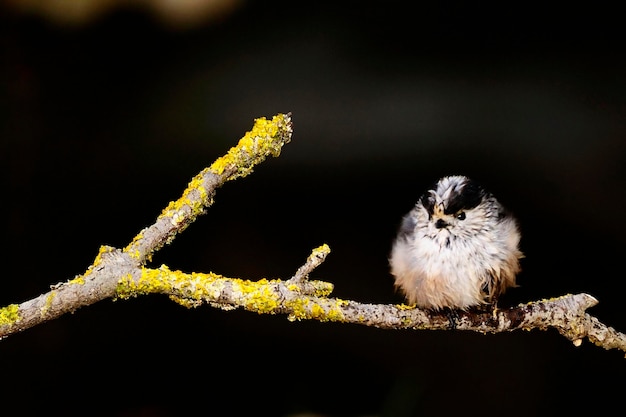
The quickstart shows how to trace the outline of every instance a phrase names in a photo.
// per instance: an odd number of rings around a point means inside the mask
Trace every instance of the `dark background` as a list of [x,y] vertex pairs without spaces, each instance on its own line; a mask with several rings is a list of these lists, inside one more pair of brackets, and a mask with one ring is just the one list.
[[[249,176],[223,186],[209,212],[154,257],[153,265],[253,279],[290,277],[315,247],[327,242],[333,251],[312,277],[335,283],[335,296],[370,303],[399,303],[386,260],[399,222],[428,184],[445,174],[465,174],[482,182],[519,217],[522,229],[523,268],[518,287],[500,301],[503,305],[586,291],[601,302],[589,311],[606,324],[626,332],[623,304],[626,207],[626,62],[621,14],[601,6],[534,6],[529,3],[449,2],[423,5],[406,2],[237,2],[227,13],[181,26],[141,9],[117,8],[80,23],[52,20],[19,8],[4,7],[0,19],[0,111],[3,262],[1,305],[25,301],[47,291],[50,285],[85,272],[102,244],[123,247],[182,191],[195,174],[236,144],[257,118],[292,111],[295,134],[279,158],[266,161]],[[456,332],[394,331],[330,323],[290,322],[284,317],[202,307],[190,311],[158,295],[126,301],[105,301],[0,341],[0,405],[24,415],[172,416],[200,414],[288,416],[306,412],[331,416],[499,415],[522,416],[579,413],[588,409],[598,416],[622,409],[626,364],[623,351],[606,351],[587,342],[577,348],[553,330],[491,335]]]

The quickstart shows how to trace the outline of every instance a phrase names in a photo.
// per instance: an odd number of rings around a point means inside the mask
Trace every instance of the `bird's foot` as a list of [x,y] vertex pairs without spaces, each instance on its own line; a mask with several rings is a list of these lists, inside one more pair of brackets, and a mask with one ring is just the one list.
[[457,325],[457,322],[460,318],[458,310],[449,308],[445,309],[446,318],[447,317],[449,322],[448,327],[449,330],[455,330]]

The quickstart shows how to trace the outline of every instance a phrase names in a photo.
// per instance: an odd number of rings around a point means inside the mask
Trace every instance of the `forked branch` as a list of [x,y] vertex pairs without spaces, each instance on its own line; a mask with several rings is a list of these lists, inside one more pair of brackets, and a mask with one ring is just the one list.
[[316,248],[291,278],[253,281],[225,277],[212,273],[187,273],[171,270],[165,265],[155,269],[146,266],[153,254],[188,226],[211,205],[217,189],[227,181],[247,174],[268,156],[278,156],[283,146],[290,141],[292,132],[290,114],[278,114],[270,120],[257,119],[253,128],[229,152],[193,178],[179,199],[170,203],[157,218],[154,224],[144,229],[123,249],[102,246],[92,265],[85,273],[65,282],[53,285],[50,291],[29,301],[0,308],[0,339],[104,299],[127,298],[150,294],[164,294],[188,308],[205,304],[224,309],[241,308],[262,314],[284,314],[291,320],[309,319],[358,324],[388,329],[450,329],[475,331],[483,333],[497,333],[506,331],[555,328],[577,346],[586,338],[601,347],[626,351],[626,335],[606,326],[585,312],[598,301],[588,294],[567,295],[549,300],[536,301],[510,308],[487,311],[456,311],[452,320],[449,312],[432,312],[404,305],[369,304],[329,297],[333,289],[332,283],[308,279],[311,272],[322,263],[330,251],[327,245]]

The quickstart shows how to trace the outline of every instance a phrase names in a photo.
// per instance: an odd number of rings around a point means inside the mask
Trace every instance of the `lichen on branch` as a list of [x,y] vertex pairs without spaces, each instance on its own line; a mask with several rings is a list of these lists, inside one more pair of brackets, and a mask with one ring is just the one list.
[[141,263],[151,259],[152,254],[165,244],[169,243],[175,238],[176,234],[184,230],[213,203],[213,198],[217,189],[227,181],[249,174],[257,164],[261,163],[269,156],[279,156],[283,146],[290,142],[292,134],[291,114],[277,114],[269,120],[263,117],[256,119],[253,128],[242,137],[237,145],[195,176],[191,180],[179,199],[171,202],[165,207],[153,225],[141,231],[124,250]]
[[567,295],[549,300],[540,300],[505,309],[466,311],[455,312],[453,321],[449,313],[424,310],[402,304],[371,304],[331,297],[333,283],[309,279],[313,270],[321,265],[331,250],[326,244],[313,250],[303,265],[288,279],[263,279],[256,281],[225,277],[212,272],[206,273],[175,271],[164,265],[158,268],[146,266],[153,254],[184,230],[211,205],[217,189],[227,181],[245,176],[269,156],[278,156],[283,146],[291,141],[292,129],[290,114],[279,114],[270,119],[259,118],[237,144],[191,179],[180,198],[169,203],[151,225],[143,229],[122,249],[102,245],[90,267],[82,274],[52,286],[50,291],[25,302],[0,308],[0,339],[105,299],[126,299],[153,294],[164,294],[185,307],[208,305],[226,310],[240,308],[261,314],[284,314],[291,321],[307,319],[366,325],[386,329],[436,330],[449,329],[494,333],[524,329],[554,329],[578,346],[586,338],[602,348],[626,350],[626,335],[606,326],[585,311],[598,301],[588,294]]
[[237,175],[230,175],[228,179],[231,180],[249,174],[254,166],[261,162],[268,156],[279,157],[283,145],[289,142],[292,134],[291,119],[290,114],[280,114],[275,116],[270,120],[263,118],[256,119],[252,130],[246,133],[244,137],[240,139],[238,145],[230,149],[227,154],[217,159],[208,169],[218,175],[222,175],[226,171],[234,169]]
[[19,304],[12,304],[0,309],[0,338],[6,337],[100,300],[120,296],[117,292],[118,281],[123,277],[137,279],[141,277],[143,267],[162,246],[173,241],[177,234],[187,227],[212,204],[216,190],[226,182],[250,173],[255,166],[263,161],[269,156],[278,156],[283,146],[290,142],[292,133],[291,114],[276,114],[272,119],[261,118],[256,119],[252,129],[243,136],[239,143],[212,164],[193,177],[179,199],[169,203],[157,218],[153,224],[143,229],[122,250],[102,245],[92,265],[83,273],[65,282],[52,285],[51,291]]

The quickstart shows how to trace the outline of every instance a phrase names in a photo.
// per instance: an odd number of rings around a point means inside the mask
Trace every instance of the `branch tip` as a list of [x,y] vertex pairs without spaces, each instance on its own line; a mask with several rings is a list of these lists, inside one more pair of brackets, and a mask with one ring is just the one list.
[[599,300],[589,294],[585,293],[580,294],[580,295],[582,299],[583,298],[584,309],[586,310],[587,309],[596,306],[599,302]]
[[209,170],[215,174],[220,175],[228,173],[227,180],[231,180],[241,176],[245,176],[252,171],[253,166],[262,161],[268,156],[279,156],[283,145],[290,142],[292,134],[292,130],[291,113],[285,114],[278,114],[268,121],[265,117],[256,119],[252,130],[248,131],[235,147],[233,147],[223,156],[219,158],[210,166]]
[[312,251],[304,265],[299,268],[296,272],[293,277],[288,280],[288,284],[301,284],[307,280],[311,272],[316,268],[323,263],[326,257],[330,253],[330,249],[327,244],[323,244]]

